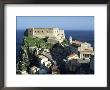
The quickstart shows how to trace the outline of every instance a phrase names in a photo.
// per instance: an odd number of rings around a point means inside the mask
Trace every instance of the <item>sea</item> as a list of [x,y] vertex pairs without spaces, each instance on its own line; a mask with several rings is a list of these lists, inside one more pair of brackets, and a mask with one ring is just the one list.
[[[65,30],[64,33],[65,31],[65,36],[68,40],[70,36],[74,39],[72,40],[78,40],[83,42],[87,42],[91,44],[92,47],[94,47],[94,31],[93,30],[89,31],[91,30],[86,31],[88,30],[84,31],[78,30],[79,31],[69,30]],[[24,30],[17,30],[16,33],[16,56],[20,55],[19,54],[20,47],[21,47],[24,36]]]

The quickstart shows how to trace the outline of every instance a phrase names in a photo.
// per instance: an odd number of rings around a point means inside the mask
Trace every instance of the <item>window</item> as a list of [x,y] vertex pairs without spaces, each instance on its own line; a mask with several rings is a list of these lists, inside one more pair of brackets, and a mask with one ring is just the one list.
[[87,54],[87,57],[89,57],[89,54]]
[[39,31],[38,32],[39,34]]

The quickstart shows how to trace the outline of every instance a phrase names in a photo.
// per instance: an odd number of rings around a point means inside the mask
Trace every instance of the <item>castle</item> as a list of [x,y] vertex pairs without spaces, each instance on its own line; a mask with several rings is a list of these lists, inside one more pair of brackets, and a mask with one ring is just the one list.
[[59,43],[63,42],[64,38],[65,40],[65,35],[64,30],[57,28],[28,28],[26,29],[27,33],[27,36],[32,37],[44,38],[48,37],[48,42],[51,43],[56,44],[54,43],[61,42]]

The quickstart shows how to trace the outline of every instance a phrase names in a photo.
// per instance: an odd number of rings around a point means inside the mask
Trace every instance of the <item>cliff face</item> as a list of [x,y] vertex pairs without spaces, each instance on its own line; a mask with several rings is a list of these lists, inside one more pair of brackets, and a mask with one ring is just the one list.
[[28,29],[26,29],[25,33],[24,31],[24,36],[28,36]]
[[[90,64],[91,63],[83,64],[79,63],[77,59],[70,60],[69,61],[67,57],[72,54],[74,53],[78,55],[78,47],[74,47],[73,45],[69,44],[68,40],[66,39],[62,40],[64,41],[59,43],[56,39],[56,37],[53,38],[51,34],[52,39],[51,42],[47,41],[51,38],[50,37],[40,38],[36,37],[32,37],[28,36],[28,30],[26,30],[24,40],[23,38],[23,43],[21,47],[20,54],[17,61],[17,74],[89,74],[93,73],[94,70],[91,71]],[[63,30],[62,32],[61,30],[61,34],[64,34]],[[33,33],[33,32],[34,31],[30,32]],[[31,30],[30,28],[29,30]],[[56,32],[57,34],[57,31]],[[54,41],[55,40],[57,41]]]
[[[17,65],[17,74],[45,74],[92,74],[93,72],[90,67],[90,63],[83,64],[82,62],[82,64],[80,63],[76,60],[69,60],[68,61],[67,56],[74,52],[76,51],[70,51],[73,50],[67,47],[69,46],[63,46],[59,43],[55,44],[49,49],[49,52],[45,51],[44,53],[45,49],[39,48],[39,49],[36,47],[31,48],[29,47],[25,47],[21,48],[20,54],[19,61]],[[55,68],[56,67],[58,68]]]

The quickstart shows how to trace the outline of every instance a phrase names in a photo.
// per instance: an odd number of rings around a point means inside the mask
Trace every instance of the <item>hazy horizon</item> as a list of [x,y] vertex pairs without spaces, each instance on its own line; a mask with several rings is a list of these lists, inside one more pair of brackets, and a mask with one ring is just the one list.
[[[66,31],[95,31],[93,30],[63,30]],[[18,30],[21,31],[25,31],[27,29],[17,29],[18,32]],[[36,28],[36,27],[35,26],[35,28]]]

